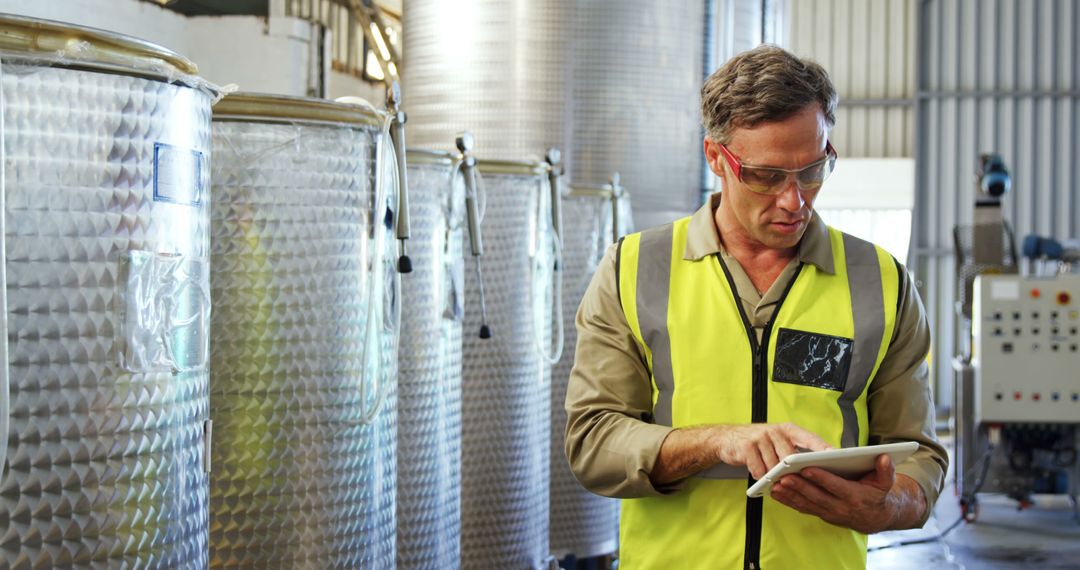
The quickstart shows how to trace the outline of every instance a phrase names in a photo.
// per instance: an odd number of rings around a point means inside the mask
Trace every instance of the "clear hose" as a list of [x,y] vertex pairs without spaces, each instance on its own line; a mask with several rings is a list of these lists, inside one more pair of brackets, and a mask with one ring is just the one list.
[[[543,322],[536,318],[533,329],[537,351],[548,364],[555,364],[560,360],[563,352],[565,339],[564,319],[562,307],[563,287],[563,279],[562,262],[563,246],[561,238],[556,231],[550,216],[545,216],[544,208],[537,208],[540,219],[535,227],[536,235],[535,240],[538,244],[543,220],[547,220],[547,225],[550,230],[552,250],[554,256],[551,280],[554,291],[553,310],[555,315],[554,346],[549,353],[543,339]],[[537,302],[535,297],[541,287],[537,287],[537,280],[534,273],[532,291],[534,298],[532,302]],[[538,200],[542,205],[545,193],[541,191]],[[550,319],[550,314],[545,314],[543,318]],[[532,270],[537,271],[535,262]],[[548,204],[553,208],[555,204]]]
[[[376,364],[371,365],[372,343],[381,343],[381,334],[386,326],[385,321],[376,317],[380,313],[385,319],[385,279],[386,231],[382,226],[388,211],[388,199],[386,179],[388,170],[397,185],[401,185],[397,174],[395,153],[385,147],[391,145],[389,132],[393,117],[388,117],[382,128],[380,142],[376,154],[376,193],[371,225],[373,229],[372,275],[368,295],[366,324],[362,352],[362,365],[360,382],[361,404],[360,423],[369,424],[378,416],[386,397],[386,384],[382,377],[384,372],[383,355],[376,349]],[[391,324],[394,336],[394,346],[396,349],[400,327],[400,282],[395,275],[393,292],[395,305]],[[374,393],[374,400],[369,408],[367,404],[369,393]],[[374,388],[368,389],[369,376],[375,376],[372,381]],[[383,295],[384,299],[378,299],[377,295]]]

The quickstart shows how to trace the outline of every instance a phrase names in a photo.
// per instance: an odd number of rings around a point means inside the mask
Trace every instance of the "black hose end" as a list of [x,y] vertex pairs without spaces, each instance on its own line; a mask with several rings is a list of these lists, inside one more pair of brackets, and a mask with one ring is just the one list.
[[411,259],[408,255],[400,255],[397,268],[399,273],[404,274],[412,273],[413,269]]
[[492,335],[490,327],[486,323],[480,327],[479,338],[484,339],[489,339]]

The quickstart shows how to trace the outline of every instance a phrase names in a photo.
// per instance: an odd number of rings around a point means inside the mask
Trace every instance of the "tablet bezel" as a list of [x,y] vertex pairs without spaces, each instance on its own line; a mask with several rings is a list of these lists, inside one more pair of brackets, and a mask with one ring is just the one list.
[[909,441],[896,443],[857,447],[833,449],[823,451],[795,453],[787,456],[773,467],[759,480],[746,491],[747,496],[752,498],[769,495],[773,483],[786,475],[796,473],[808,467],[818,467],[843,477],[850,478],[872,471],[877,457],[882,454],[889,455],[894,466],[914,453],[919,447],[918,442]]

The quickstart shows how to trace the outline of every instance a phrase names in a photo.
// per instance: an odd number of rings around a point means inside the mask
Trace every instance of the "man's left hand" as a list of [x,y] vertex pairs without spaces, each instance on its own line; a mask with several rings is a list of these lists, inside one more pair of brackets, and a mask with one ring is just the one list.
[[880,455],[875,462],[875,470],[854,481],[845,479],[819,468],[805,468],[800,474],[785,476],[772,486],[771,496],[779,502],[803,513],[816,516],[827,522],[867,534],[910,527],[921,520],[926,501],[921,488],[911,478],[897,474],[888,455]]

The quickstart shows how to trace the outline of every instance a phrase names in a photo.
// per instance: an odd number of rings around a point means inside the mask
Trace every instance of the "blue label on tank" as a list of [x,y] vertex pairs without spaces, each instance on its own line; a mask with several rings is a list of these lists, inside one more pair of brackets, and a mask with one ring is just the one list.
[[178,147],[159,142],[154,145],[154,201],[193,206],[202,205],[203,190],[202,175],[203,153],[192,149]]

